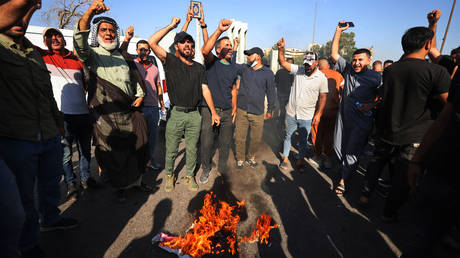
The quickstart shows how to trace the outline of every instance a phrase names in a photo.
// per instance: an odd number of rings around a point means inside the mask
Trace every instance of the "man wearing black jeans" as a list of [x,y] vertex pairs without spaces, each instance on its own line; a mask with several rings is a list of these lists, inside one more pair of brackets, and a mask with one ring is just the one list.
[[[283,68],[282,68],[276,72],[275,77],[275,83],[277,91],[277,95],[278,99],[280,112],[279,117],[280,134],[283,138],[285,136],[283,132],[284,132],[285,128],[286,106],[289,100],[290,93],[292,84],[294,80],[294,76],[290,72]],[[293,58],[287,58],[286,61],[291,64],[293,64]]]
[[367,182],[363,190],[361,202],[366,203],[374,188],[381,170],[385,163],[390,163],[390,172],[392,180],[392,188],[390,195],[385,204],[382,220],[390,222],[397,220],[397,212],[407,199],[410,190],[407,180],[407,171],[409,163],[420,144],[426,132],[433,122],[432,115],[428,103],[432,97],[437,96],[445,103],[447,98],[450,82],[450,78],[446,69],[438,65],[428,63],[424,60],[431,48],[431,41],[433,37],[433,31],[425,27],[415,27],[408,30],[402,38],[402,45],[404,52],[404,58],[385,69],[383,79],[383,101],[380,115],[377,122],[377,130],[379,139],[376,146],[375,154],[368,167]]
[[[217,30],[209,39],[202,48],[202,52],[205,59],[208,79],[208,85],[214,101],[215,108],[221,119],[220,127],[212,126],[211,113],[205,101],[202,102],[201,114],[202,116],[201,139],[201,159],[202,173],[200,179],[200,183],[205,184],[208,180],[211,170],[211,165],[213,154],[213,147],[215,135],[219,135],[219,154],[218,171],[225,174],[232,137],[232,125],[236,113],[237,93],[236,84],[238,68],[232,60],[231,61],[233,52],[231,40],[227,37],[223,37],[219,39],[220,35],[228,29],[233,22],[230,20],[222,20]],[[217,56],[211,52],[214,46]]]

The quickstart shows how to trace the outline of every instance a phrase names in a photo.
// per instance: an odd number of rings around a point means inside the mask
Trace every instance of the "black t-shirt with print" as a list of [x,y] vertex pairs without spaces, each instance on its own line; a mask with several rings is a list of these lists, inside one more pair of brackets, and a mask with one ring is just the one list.
[[172,105],[183,107],[191,108],[199,106],[203,97],[202,96],[202,85],[207,84],[207,75],[204,66],[196,62],[191,65],[188,65],[184,63],[177,57],[168,52],[164,66],[167,84],[167,91]]

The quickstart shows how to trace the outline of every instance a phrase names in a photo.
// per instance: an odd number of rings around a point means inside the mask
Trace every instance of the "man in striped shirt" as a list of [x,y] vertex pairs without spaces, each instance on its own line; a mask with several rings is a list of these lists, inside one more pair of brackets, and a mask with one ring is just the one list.
[[84,77],[83,66],[79,59],[70,51],[65,48],[66,42],[61,32],[55,28],[46,28],[43,32],[44,43],[48,48],[48,50],[39,50],[42,56],[50,73],[54,97],[60,111],[64,113],[64,123],[65,135],[62,139],[63,153],[63,163],[65,179],[68,186],[67,198],[75,198],[77,194],[77,189],[75,183],[75,176],[73,172],[72,155],[72,145],[75,141],[78,148],[81,185],[83,189],[96,185],[95,180],[90,177],[91,141],[92,129],[86,98],[86,94],[84,88]]

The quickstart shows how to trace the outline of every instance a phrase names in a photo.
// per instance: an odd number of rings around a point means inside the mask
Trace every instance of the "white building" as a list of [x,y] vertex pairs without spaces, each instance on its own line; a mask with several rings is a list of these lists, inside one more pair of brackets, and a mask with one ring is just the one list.
[[237,55],[236,62],[240,64],[245,63],[246,63],[246,59],[244,53],[243,53],[246,48],[247,50],[247,39],[248,25],[249,24],[238,21],[232,20],[233,21],[231,26],[230,27],[227,31],[227,35],[233,43],[233,40],[238,37],[240,41],[239,46],[237,50]]

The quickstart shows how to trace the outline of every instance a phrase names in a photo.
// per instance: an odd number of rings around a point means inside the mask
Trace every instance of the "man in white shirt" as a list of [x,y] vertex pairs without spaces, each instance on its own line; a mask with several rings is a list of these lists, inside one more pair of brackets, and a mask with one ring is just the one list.
[[[298,155],[296,157],[296,164],[301,173],[303,170],[303,158],[305,157],[307,148],[307,139],[311,126],[319,123],[326,101],[326,96],[328,92],[328,84],[326,76],[322,72],[317,69],[318,59],[316,54],[312,52],[307,52],[304,58],[303,67],[286,62],[284,55],[285,42],[283,37],[278,43],[278,57],[280,65],[294,75],[294,82],[290,94],[289,101],[286,107],[286,136],[284,142],[282,161],[280,165],[280,169],[288,169],[288,159],[291,146],[291,137],[298,129],[300,138],[300,147]],[[319,106],[315,114],[316,105],[319,100]]]

